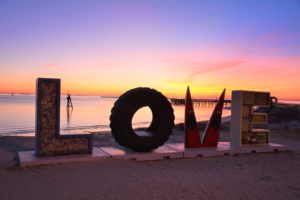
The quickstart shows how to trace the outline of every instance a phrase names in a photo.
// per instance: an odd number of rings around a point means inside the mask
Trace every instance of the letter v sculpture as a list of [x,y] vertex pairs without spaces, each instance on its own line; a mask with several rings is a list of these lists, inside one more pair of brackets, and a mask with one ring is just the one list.
[[185,103],[185,123],[184,127],[185,137],[185,148],[209,147],[215,147],[218,145],[219,135],[221,124],[221,119],[224,102],[225,92],[225,88],[223,91],[214,109],[210,119],[207,124],[206,128],[202,136],[200,134],[199,127],[198,127],[193,107],[193,104],[189,87],[187,89]]

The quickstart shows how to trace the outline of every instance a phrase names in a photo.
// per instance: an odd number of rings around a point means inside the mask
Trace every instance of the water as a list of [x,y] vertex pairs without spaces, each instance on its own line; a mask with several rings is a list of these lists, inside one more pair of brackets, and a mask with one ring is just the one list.
[[[110,112],[117,98],[105,98],[97,96],[72,96],[72,100],[74,109],[68,111],[66,107],[67,102],[66,100],[66,96],[62,96],[61,98],[60,125],[62,134],[73,134],[87,132],[109,131],[109,120]],[[35,128],[35,96],[31,95],[0,95],[0,135],[28,134],[33,135]],[[149,108],[143,108],[136,113],[133,120],[133,128],[142,127],[147,127],[150,123],[152,119],[152,116]],[[197,119],[199,121],[207,120],[210,116],[214,107],[214,106],[195,106],[194,107]],[[175,123],[182,123],[184,119],[184,106],[172,105],[174,110],[175,118]],[[230,109],[224,109],[223,116],[230,116]]]
[[278,103],[284,103],[291,104],[300,105],[300,101],[283,101],[279,100]]

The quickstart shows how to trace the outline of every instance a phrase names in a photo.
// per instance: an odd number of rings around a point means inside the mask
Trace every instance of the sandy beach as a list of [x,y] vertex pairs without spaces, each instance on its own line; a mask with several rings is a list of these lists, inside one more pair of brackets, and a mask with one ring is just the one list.
[[[300,138],[299,130],[272,130],[271,142],[287,145],[291,151],[274,153],[264,153],[245,155],[190,159],[181,159],[141,162],[125,160],[106,160],[35,167],[22,169],[18,167],[17,151],[34,150],[34,137],[0,137],[0,199],[103,199],[292,199],[300,199],[300,188],[299,184],[300,176]],[[94,134],[94,146],[116,145],[111,134]],[[168,142],[183,142],[183,136],[180,126],[173,130],[175,131]],[[221,137],[222,142],[228,140],[229,132],[222,130]]]
[[[285,152],[261,153],[243,155],[188,159],[178,159],[140,162],[129,160],[115,160],[111,159],[105,160],[25,168],[19,168],[17,155],[18,151],[34,150],[35,144],[35,137],[8,136],[0,137],[0,199],[111,199],[282,199],[287,200],[300,199],[300,188],[299,184],[300,176],[300,125],[298,116],[299,111],[288,108],[274,108],[269,114],[269,122],[268,127],[271,131],[271,142],[286,145],[290,150]],[[110,132],[93,132],[93,146],[97,147],[104,146],[118,146]],[[178,124],[174,129],[168,143],[184,142],[183,129],[183,124]],[[222,129],[219,141],[229,141],[229,135],[230,117],[224,117],[222,121]],[[199,125],[203,132],[206,122],[200,122]]]

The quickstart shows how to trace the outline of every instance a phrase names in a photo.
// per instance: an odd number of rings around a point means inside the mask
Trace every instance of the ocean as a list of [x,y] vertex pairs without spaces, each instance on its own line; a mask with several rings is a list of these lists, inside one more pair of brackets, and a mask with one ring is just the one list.
[[[110,123],[109,118],[113,105],[117,98],[109,98],[97,96],[72,96],[72,100],[74,108],[73,110],[68,110],[66,106],[67,104],[66,96],[61,96],[60,125],[62,135],[63,134],[72,134],[90,132],[95,132],[108,131],[110,130],[109,123]],[[0,97],[0,136],[9,135],[34,135],[35,129],[35,95],[6,95],[2,94]],[[150,109],[146,107],[139,110],[134,116],[132,123],[134,128],[142,127],[146,127],[150,124],[152,117]],[[205,106],[195,105],[194,108],[197,120],[199,121],[208,120],[213,110],[214,106]],[[175,123],[182,123],[184,119],[184,105],[172,105],[175,116]],[[223,116],[230,116],[230,109],[223,109]]]

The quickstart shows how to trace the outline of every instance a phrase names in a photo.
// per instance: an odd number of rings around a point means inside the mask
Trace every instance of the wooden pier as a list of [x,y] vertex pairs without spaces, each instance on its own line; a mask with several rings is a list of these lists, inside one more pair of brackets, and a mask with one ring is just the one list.
[[[207,106],[216,104],[218,100],[219,99],[192,99],[193,104],[198,105],[207,105]],[[172,104],[177,105],[185,105],[185,99],[171,98],[170,100]],[[224,100],[224,104],[227,105],[231,104],[231,100]]]

